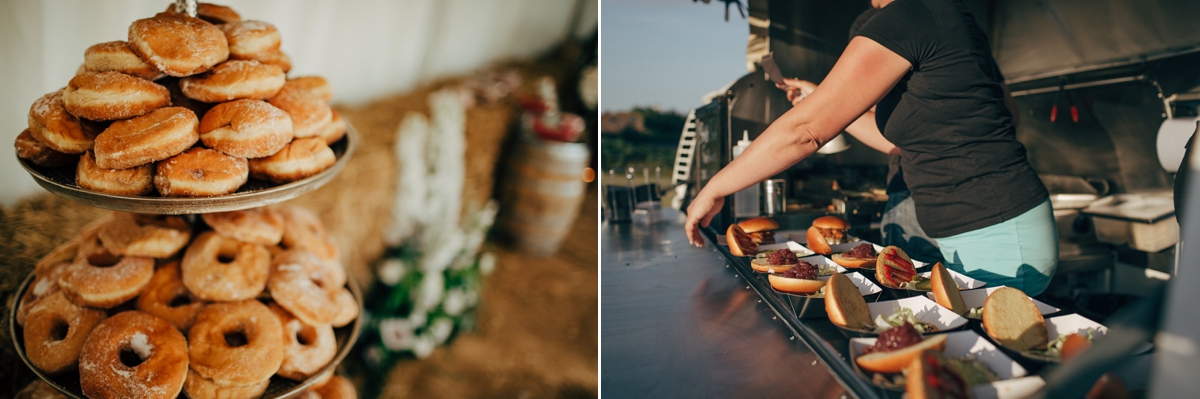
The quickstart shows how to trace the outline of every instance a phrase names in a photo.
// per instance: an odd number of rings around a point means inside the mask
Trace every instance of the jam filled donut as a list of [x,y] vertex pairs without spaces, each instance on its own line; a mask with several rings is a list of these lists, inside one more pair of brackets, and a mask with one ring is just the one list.
[[277,153],[292,141],[292,121],[288,114],[264,101],[243,99],[219,104],[210,110],[200,124],[200,139],[206,146],[231,156],[247,158],[260,158],[269,156]]
[[349,290],[343,287],[339,290],[334,298],[335,304],[339,309],[331,323],[333,327],[342,327],[349,324],[357,318],[360,312],[359,305]]
[[147,194],[154,189],[153,180],[155,168],[153,163],[147,164],[126,169],[107,169],[98,167],[92,152],[88,150],[79,160],[76,170],[76,184],[80,187],[88,190],[118,195],[133,196]]
[[201,215],[202,219],[218,234],[240,241],[253,244],[268,246],[276,246],[282,239],[284,228],[283,216],[275,209],[271,207],[261,207],[238,211],[215,213],[209,213]]
[[114,255],[102,246],[93,247],[93,243],[99,239],[85,239],[81,249],[87,249],[81,252],[77,258],[63,273],[59,280],[59,286],[71,301],[80,305],[101,308],[111,308],[137,296],[147,286],[154,271],[154,259],[143,257]]
[[329,325],[314,325],[305,323],[293,316],[277,304],[271,304],[270,308],[278,316],[283,328],[283,340],[284,354],[283,361],[277,373],[281,377],[299,381],[311,377],[327,365],[336,356],[337,346],[333,328]]
[[300,138],[317,136],[321,131],[332,119],[332,110],[323,99],[304,89],[286,86],[273,97],[267,101],[273,105],[288,113],[293,122],[294,136]]
[[301,207],[289,205],[285,205],[277,208],[283,217],[285,225],[283,237],[281,243],[283,247],[290,249],[302,249],[311,253],[323,260],[330,262],[337,262],[339,258],[338,248],[331,235],[326,231],[318,217],[310,211]]
[[77,305],[68,300],[61,291],[42,300],[29,311],[24,328],[25,349],[30,362],[41,371],[51,374],[57,374],[75,369],[78,364],[81,348],[94,327],[107,317],[103,310],[88,308]]
[[340,309],[335,301],[341,286],[335,284],[336,277],[330,274],[328,265],[303,250],[288,250],[275,257],[272,263],[272,273],[267,285],[273,299],[281,306],[297,318],[309,324],[318,325],[330,324],[338,315]]
[[315,76],[305,76],[288,79],[284,87],[288,87],[306,90],[320,98],[327,103],[331,101],[333,94],[331,86],[325,78],[313,75]]
[[345,135],[347,127],[345,122],[337,111],[333,111],[331,122],[322,129],[318,136],[325,140],[325,141],[329,146],[341,139]]
[[[222,386],[253,385],[268,379],[277,372],[283,360],[283,329],[278,317],[265,305],[253,299],[236,302],[220,302],[206,305],[197,317],[188,335],[190,366],[198,375]],[[189,397],[197,397],[189,390]]]
[[113,123],[95,139],[95,153],[97,166],[109,169],[123,169],[147,164],[172,157],[192,147],[199,139],[199,120],[191,110],[181,107],[169,107],[158,109],[138,117]]
[[185,246],[191,238],[191,227],[181,216],[159,215],[149,215],[126,213],[117,213],[113,220],[102,227],[98,232],[98,236],[105,248],[114,254],[119,255],[158,258],[169,258]]
[[47,298],[60,291],[58,284],[58,279],[69,264],[70,263],[59,263],[43,273],[35,273],[35,277],[28,288],[22,296],[18,307],[16,311],[16,320],[19,325],[24,325],[26,321],[29,311],[39,302],[43,299]]
[[323,138],[319,137],[296,138],[279,151],[267,157],[250,159],[249,164],[250,173],[254,178],[281,184],[298,180],[318,174],[336,163],[336,157]]
[[121,398],[175,399],[181,391],[188,371],[188,345],[184,336],[168,322],[160,318],[144,312],[132,310],[119,313],[101,322],[92,332],[85,342],[79,360],[80,383],[84,395],[93,399]]
[[172,261],[158,268],[152,278],[148,289],[138,297],[136,305],[138,310],[151,314],[165,320],[179,330],[184,332],[188,331],[205,303],[191,294],[183,284],[181,278],[180,265],[178,261]]
[[182,280],[185,286],[198,298],[209,301],[233,301],[254,298],[265,289],[270,272],[271,262],[269,251],[262,246],[242,242],[222,236],[214,232],[204,232],[187,249],[181,264]]
[[226,36],[229,45],[230,57],[236,59],[254,59],[258,56],[278,52],[281,42],[281,36],[275,26],[267,22],[250,20],[245,20],[223,24],[219,26]]
[[85,72],[72,78],[63,92],[63,100],[66,110],[77,117],[93,120],[102,121],[125,119],[145,114],[153,110],[170,105],[170,94],[166,88],[147,80],[117,72]]
[[229,156],[212,149],[194,147],[180,154],[158,163],[153,183],[161,196],[168,197],[205,197],[222,195],[233,193],[248,180],[249,171],[246,159]]
[[230,60],[218,65],[208,72],[183,78],[180,83],[182,92],[190,98],[205,102],[215,103],[240,99],[254,99],[259,100],[271,98],[282,88],[285,81],[284,72],[277,66],[264,64],[251,60]]
[[131,50],[127,42],[123,41],[113,41],[93,45],[85,51],[83,69],[90,72],[118,72],[149,80],[159,79],[165,75],[154,67],[147,63]]
[[149,63],[167,75],[179,77],[189,76],[206,71],[227,59],[229,54],[228,44],[224,33],[211,23],[179,13],[165,12],[151,18],[136,20],[128,29],[128,42],[132,50]]
[[31,135],[38,141],[56,151],[69,154],[79,154],[92,148],[96,132],[84,128],[79,119],[67,111],[63,97],[64,90],[59,90],[42,96],[32,104],[28,118],[28,125]]
[[63,153],[55,150],[36,140],[28,128],[20,133],[15,142],[15,147],[17,152],[17,156],[39,166],[48,167],[59,167],[72,165],[76,163],[79,157],[76,155]]
[[[241,16],[230,7],[207,3],[197,3],[197,18],[201,19],[215,25],[225,24],[231,22],[236,22],[241,20]],[[178,12],[175,8],[174,4],[168,6],[164,12]]]

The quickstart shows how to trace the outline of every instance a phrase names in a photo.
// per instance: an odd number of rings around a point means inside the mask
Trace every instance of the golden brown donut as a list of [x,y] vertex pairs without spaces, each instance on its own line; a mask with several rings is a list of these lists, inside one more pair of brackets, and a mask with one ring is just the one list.
[[181,391],[188,371],[188,345],[182,333],[165,320],[144,312],[133,310],[119,313],[101,322],[92,332],[85,342],[79,359],[80,384],[84,395],[91,399],[126,398],[175,399]]
[[81,306],[71,303],[61,291],[44,299],[31,309],[27,317],[23,332],[27,356],[32,364],[45,373],[56,374],[76,369],[84,342],[95,326],[101,322],[106,316],[104,311]]
[[325,140],[327,144],[331,145],[345,136],[347,127],[345,122],[337,111],[333,111],[331,122],[322,129],[318,136]]
[[337,317],[340,310],[336,302],[336,297],[342,287],[335,284],[336,277],[329,273],[330,269],[325,263],[306,251],[293,249],[284,252],[273,259],[271,276],[268,282],[268,288],[273,299],[281,306],[299,319],[309,324],[318,325],[329,324]]
[[147,80],[117,72],[85,72],[72,78],[63,92],[63,102],[66,110],[77,117],[91,120],[104,121],[124,119],[142,115],[159,108],[170,105],[169,91],[164,87]]
[[281,246],[290,249],[302,249],[311,253],[323,260],[336,263],[339,259],[339,250],[333,238],[323,226],[320,219],[310,211],[302,207],[291,205],[284,205],[277,208],[284,219],[285,226]]
[[135,196],[150,193],[153,189],[154,164],[151,163],[126,169],[109,169],[99,168],[91,151],[87,151],[80,159],[76,169],[76,184],[81,188],[94,191],[117,195]]
[[262,158],[249,159],[249,165],[250,173],[254,178],[282,184],[306,178],[317,174],[332,166],[336,161],[336,156],[322,137],[309,137],[307,138],[297,138],[275,154]]
[[44,381],[39,379],[36,379],[17,393],[14,399],[68,399],[68,397],[60,392],[49,384]]
[[287,80],[284,87],[291,87],[306,90],[328,103],[332,100],[333,93],[330,85],[326,79],[320,76],[313,75],[293,78]]
[[71,154],[81,153],[92,148],[96,132],[87,129],[83,126],[78,118],[67,111],[63,98],[64,89],[60,90],[42,96],[32,104],[28,118],[28,125],[30,132],[36,140],[56,151]]
[[357,399],[358,395],[354,386],[347,378],[337,375],[335,375],[326,382],[312,389],[310,392],[315,393],[318,399]]
[[298,87],[284,87],[274,97],[270,98],[268,102],[288,113],[293,122],[294,136],[298,138],[317,136],[321,131],[332,119],[332,110],[321,98],[309,91]]
[[232,156],[247,158],[261,158],[277,153],[292,141],[292,123],[288,114],[264,101],[243,99],[220,104],[213,108],[200,123],[200,139],[206,146]]
[[283,328],[283,346],[284,354],[283,361],[277,373],[281,377],[299,381],[309,378],[326,366],[335,357],[337,350],[337,344],[333,329],[330,325],[314,325],[306,323],[296,318],[277,304],[271,304],[270,308],[278,316]]
[[70,264],[69,262],[60,263],[46,271],[39,273],[35,273],[35,278],[22,296],[16,312],[16,320],[19,325],[24,325],[30,310],[35,305],[42,300],[60,291],[58,284],[58,279],[69,264]]
[[278,51],[281,43],[281,36],[275,26],[267,22],[251,20],[240,21],[227,23],[219,26],[226,36],[231,57],[237,59],[253,59],[257,56]]
[[201,214],[202,219],[217,233],[223,236],[248,243],[267,246],[276,246],[281,240],[283,235],[284,223],[282,215],[272,207],[261,207],[238,211]]
[[154,271],[154,262],[152,258],[115,255],[101,246],[93,247],[95,239],[86,239],[82,247],[88,251],[81,251],[74,262],[64,271],[59,280],[60,288],[72,302],[85,306],[101,308],[111,308],[137,296],[148,284]]
[[342,287],[337,293],[334,300],[335,304],[339,309],[331,323],[333,327],[342,327],[347,325],[354,321],[358,316],[360,312],[360,307],[349,289]]
[[[90,222],[80,229],[79,233],[74,237],[60,245],[41,258],[36,264],[34,270],[34,274],[42,274],[47,272],[61,263],[71,263],[77,258],[79,253],[85,250],[90,251],[102,246],[99,242],[98,235],[99,229],[113,219],[114,213],[109,213]],[[95,245],[85,245],[85,240],[93,240]]]
[[254,298],[265,289],[270,272],[271,259],[269,251],[262,246],[242,242],[222,236],[214,232],[204,232],[188,248],[180,265],[183,284],[198,298],[208,301],[234,301]]
[[270,378],[248,384],[232,384],[224,385],[216,383],[212,379],[206,378],[197,373],[194,369],[189,370],[187,379],[184,385],[184,391],[189,398],[210,398],[233,399],[251,399],[261,397],[269,386]]
[[183,78],[180,82],[182,92],[189,97],[200,101],[213,103],[243,99],[253,99],[260,100],[270,98],[276,94],[282,88],[285,81],[284,72],[277,66],[264,64],[254,60],[230,60],[218,65],[208,72]]
[[220,302],[207,305],[197,317],[188,334],[190,365],[200,376],[212,380],[215,384],[224,386],[237,385],[250,385],[267,379],[277,372],[283,360],[283,329],[278,317],[266,306],[254,299],[237,302]]
[[192,111],[201,121],[203,117],[215,104],[207,103],[190,98],[184,95],[180,87],[181,78],[171,77],[169,76],[155,81],[155,82],[168,88],[173,106],[186,108]]
[[[197,17],[212,24],[217,25],[241,20],[241,16],[230,7],[207,3],[197,3]],[[170,4],[164,12],[176,12],[174,4]]]
[[14,145],[17,151],[17,156],[39,166],[48,167],[59,167],[72,165],[77,162],[79,157],[76,155],[63,153],[50,148],[33,137],[31,131],[27,128],[18,135]]
[[286,73],[290,71],[292,67],[292,62],[289,56],[281,50],[262,53],[247,57],[237,57],[231,56],[230,59],[252,60],[257,61],[263,64],[276,66]]
[[164,197],[205,197],[222,195],[233,193],[247,181],[249,171],[246,159],[228,156],[212,149],[194,147],[178,155],[158,163],[154,183],[160,195]]
[[187,332],[202,308],[206,303],[192,295],[183,284],[181,279],[180,262],[172,261],[160,267],[154,274],[147,290],[138,297],[136,303],[137,309],[164,319],[182,332]]
[[115,122],[96,138],[95,151],[96,162],[99,167],[110,169],[123,169],[147,164],[172,157],[192,147],[199,139],[199,120],[190,109],[179,107],[168,107],[155,110],[139,117]]
[[149,63],[167,75],[179,77],[189,76],[206,71],[227,59],[229,54],[228,44],[224,33],[215,26],[205,21],[178,12],[158,13],[155,17],[135,21],[128,29],[128,42],[132,50]]
[[123,41],[113,41],[92,45],[85,52],[83,69],[92,72],[118,72],[149,80],[159,79],[165,75],[154,67],[147,63],[131,50],[127,42]]
[[191,237],[191,227],[181,216],[165,215],[150,215],[126,213],[116,213],[113,219],[99,230],[98,236],[105,248],[114,254],[119,255],[158,258],[169,258],[186,246]]

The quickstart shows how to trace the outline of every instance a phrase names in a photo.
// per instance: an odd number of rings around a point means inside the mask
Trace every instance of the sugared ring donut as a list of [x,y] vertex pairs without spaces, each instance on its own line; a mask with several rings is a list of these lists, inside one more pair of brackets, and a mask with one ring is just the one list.
[[135,196],[149,193],[154,189],[153,180],[155,165],[151,163],[126,169],[109,169],[99,168],[91,151],[87,151],[80,159],[76,168],[76,184],[80,187],[88,190],[118,195]]
[[249,164],[250,175],[257,179],[269,181],[281,184],[303,179],[317,174],[332,166],[336,161],[336,156],[322,137],[296,138],[279,151],[267,157],[250,159]]
[[318,399],[357,399],[358,395],[354,386],[349,380],[341,376],[335,375],[323,384],[311,390],[311,392],[316,394]]
[[152,278],[148,289],[139,296],[136,303],[137,309],[164,319],[176,328],[184,332],[188,331],[205,303],[191,294],[183,284],[181,278],[180,265],[178,261],[172,261],[158,268]]
[[15,142],[15,147],[17,152],[17,156],[39,166],[48,167],[58,167],[72,165],[80,159],[78,155],[62,153],[47,146],[34,138],[30,130],[27,128],[20,133]]
[[225,24],[218,26],[225,34],[229,45],[230,57],[238,59],[252,59],[256,56],[278,51],[281,43],[281,36],[275,26],[267,22],[251,20],[245,20]]
[[205,21],[178,12],[158,13],[155,17],[135,21],[128,29],[128,41],[131,49],[150,64],[169,76],[184,77],[207,71],[217,64],[226,60],[229,54],[228,44],[224,33],[215,26]]
[[106,72],[110,71],[119,72],[149,80],[154,80],[166,76],[139,57],[131,49],[126,41],[113,41],[92,45],[85,51],[83,68],[87,71],[94,72]]
[[332,119],[332,110],[323,99],[309,91],[301,88],[285,86],[273,97],[267,101],[273,105],[288,113],[293,122],[294,136],[298,138],[317,136],[321,131]]
[[[137,296],[147,286],[154,271],[154,260],[146,257],[122,256],[113,254],[101,246],[86,252],[81,253],[62,275],[59,280],[59,286],[71,301],[80,305],[101,308],[111,308]],[[90,248],[91,244],[86,244],[89,240],[84,245]]]
[[113,220],[99,230],[98,235],[105,248],[117,255],[148,257],[155,258],[169,258],[185,246],[191,238],[191,228],[182,217],[167,215],[147,215],[127,213],[117,213]]
[[211,149],[194,147],[178,155],[158,163],[153,183],[161,196],[168,197],[205,197],[223,195],[235,192],[248,180],[249,171],[246,159],[230,156]]
[[291,87],[306,90],[328,103],[332,100],[333,93],[330,85],[326,79],[320,76],[305,76],[288,79],[284,87]]
[[319,135],[327,144],[331,145],[341,139],[345,135],[347,127],[345,122],[337,111],[333,111],[331,122],[323,128]]
[[337,350],[337,345],[333,330],[330,325],[314,325],[302,322],[277,304],[271,304],[270,308],[278,316],[283,328],[283,340],[284,354],[283,361],[277,373],[281,377],[299,381],[311,377],[328,364],[335,357]]
[[233,301],[254,298],[265,289],[270,272],[270,253],[261,245],[251,244],[228,238],[212,232],[204,232],[187,249],[181,264],[182,280],[185,286],[198,298],[208,301]]
[[73,304],[61,291],[42,300],[31,309],[24,326],[25,351],[31,363],[43,372],[54,374],[70,371],[76,368],[84,342],[95,326],[105,319],[106,315],[103,310],[89,308]]
[[264,101],[244,99],[220,104],[212,108],[200,122],[200,139],[208,147],[236,157],[251,158],[267,157],[278,152],[292,141],[292,123],[288,114]]
[[77,117],[93,120],[104,121],[125,119],[145,114],[153,110],[170,105],[170,95],[168,90],[162,86],[147,80],[117,72],[85,72],[72,78],[63,92],[63,100],[66,110]]
[[267,246],[275,246],[282,240],[284,225],[283,217],[277,210],[271,207],[262,207],[237,211],[201,214],[202,219],[218,234],[243,242]]
[[100,323],[84,343],[79,362],[80,382],[84,395],[91,399],[123,398],[176,399],[182,389],[188,368],[188,346],[184,335],[168,322],[156,316],[141,311],[131,310],[116,314]]
[[24,325],[30,310],[40,301],[60,291],[58,284],[58,279],[69,264],[64,262],[57,265],[42,273],[35,273],[35,278],[22,296],[16,312],[16,320],[19,325]]
[[276,256],[272,263],[272,272],[268,284],[268,289],[275,302],[306,323],[316,325],[329,324],[337,317],[340,310],[335,300],[341,287],[334,284],[334,277],[328,273],[329,267],[314,256],[304,251],[292,249]]
[[236,302],[220,302],[207,305],[198,316],[188,334],[190,366],[200,375],[219,385],[250,385],[269,378],[277,372],[283,360],[283,329],[278,317],[265,305],[253,299]]
[[183,78],[180,83],[182,92],[189,97],[200,101],[213,103],[243,99],[254,99],[258,100],[270,98],[276,94],[282,88],[285,81],[284,72],[277,66],[264,64],[251,60],[230,60],[218,65],[208,72]]
[[[212,24],[217,25],[241,20],[241,16],[230,7],[208,3],[197,3],[197,17]],[[163,12],[177,12],[173,3]]]
[[95,156],[98,167],[110,169],[123,169],[147,164],[172,157],[192,147],[199,139],[199,120],[191,110],[181,107],[169,107],[158,109],[138,117],[113,123],[95,139]]
[[56,151],[71,154],[81,153],[92,148],[96,133],[84,127],[76,116],[68,112],[64,104],[63,95],[64,90],[58,90],[41,97],[32,104],[28,118],[28,125],[30,132],[36,140]]
[[349,324],[357,318],[360,312],[359,305],[350,291],[346,288],[341,288],[337,293],[334,300],[335,304],[339,309],[331,323],[333,327],[341,327]]
[[297,206],[285,205],[277,208],[284,219],[285,226],[281,246],[290,249],[302,249],[311,253],[323,260],[336,263],[339,259],[338,248],[332,237],[323,226],[319,218],[309,210]]

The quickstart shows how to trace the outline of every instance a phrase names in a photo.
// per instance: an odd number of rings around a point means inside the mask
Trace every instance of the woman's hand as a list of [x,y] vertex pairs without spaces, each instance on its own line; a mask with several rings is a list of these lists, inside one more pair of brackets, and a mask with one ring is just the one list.
[[787,98],[794,106],[801,100],[816,90],[817,85],[809,81],[792,78],[783,78],[783,84],[776,84],[776,87],[787,92]]
[[724,202],[724,196],[712,196],[708,190],[701,190],[697,197],[692,201],[687,210],[687,219],[684,226],[686,235],[690,243],[698,247],[703,247],[703,239],[699,231],[699,227],[707,227],[710,223],[711,219],[722,209]]

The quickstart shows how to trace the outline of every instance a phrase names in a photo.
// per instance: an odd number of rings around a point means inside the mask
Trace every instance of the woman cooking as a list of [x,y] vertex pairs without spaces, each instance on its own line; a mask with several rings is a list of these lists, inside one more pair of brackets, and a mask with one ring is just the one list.
[[[872,6],[881,10],[860,28],[822,84],[769,126],[750,147],[709,181],[689,206],[685,229],[691,243],[702,246],[698,226],[706,226],[723,205],[724,197],[776,175],[811,154],[844,130],[871,147],[889,154],[899,150],[905,182],[911,191],[920,225],[937,243],[949,268],[990,284],[1016,287],[1033,296],[1043,292],[1055,270],[1058,248],[1052,211],[1046,189],[1027,160],[1024,146],[1016,140],[1012,117],[1005,105],[1000,75],[991,56],[986,37],[959,0],[872,0]],[[872,124],[866,111],[878,103]]]

